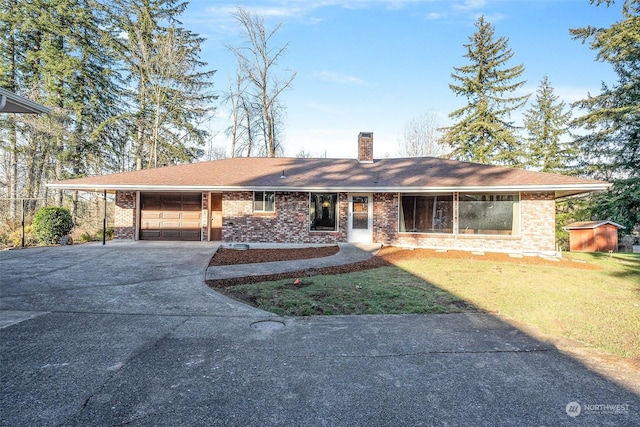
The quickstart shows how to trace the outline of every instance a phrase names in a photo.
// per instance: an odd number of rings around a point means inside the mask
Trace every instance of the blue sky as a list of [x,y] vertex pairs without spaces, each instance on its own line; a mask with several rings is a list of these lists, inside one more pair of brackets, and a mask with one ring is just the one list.
[[[202,58],[217,72],[214,79],[216,92],[226,91],[236,69],[235,59],[225,46],[239,44],[241,35],[237,23],[230,17],[237,4],[263,17],[268,28],[283,23],[273,46],[289,44],[288,51],[280,65],[283,70],[289,69],[298,72],[292,89],[282,95],[287,111],[284,140],[285,155],[294,157],[301,149],[318,156],[355,158],[358,131],[374,131],[374,157],[397,157],[405,123],[414,117],[427,112],[436,113],[441,127],[450,124],[448,114],[466,103],[466,98],[455,96],[448,86],[453,68],[467,64],[464,45],[476,29],[473,25],[481,14],[495,27],[496,37],[505,36],[514,54],[509,66],[523,64],[525,68],[523,79],[527,81],[521,93],[534,93],[544,75],[548,75],[556,94],[568,103],[599,92],[602,82],[613,84],[616,78],[609,65],[595,61],[595,52],[569,36],[569,28],[588,26],[605,27],[620,19],[620,5],[595,7],[585,0],[272,0],[234,2],[203,0],[191,0],[182,20],[184,26],[208,38],[203,47]],[[228,108],[220,104],[216,117],[208,127],[217,134],[213,144],[230,149],[223,131],[228,125]],[[521,123],[521,113],[512,118]]]

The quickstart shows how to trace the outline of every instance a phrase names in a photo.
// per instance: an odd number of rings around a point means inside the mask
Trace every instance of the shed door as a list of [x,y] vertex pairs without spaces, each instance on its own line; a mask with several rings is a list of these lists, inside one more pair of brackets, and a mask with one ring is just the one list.
[[140,240],[168,240],[179,241],[184,240],[201,241],[201,229],[202,197],[201,193],[141,193],[140,206]]

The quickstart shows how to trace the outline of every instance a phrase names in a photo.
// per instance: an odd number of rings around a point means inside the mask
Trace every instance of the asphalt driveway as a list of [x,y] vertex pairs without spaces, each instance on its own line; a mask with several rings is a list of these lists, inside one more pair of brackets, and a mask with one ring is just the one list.
[[108,242],[106,246],[96,244],[0,252],[0,426],[115,426],[180,425],[279,426],[542,425],[640,425],[640,397],[494,317],[484,314],[280,318],[223,297],[203,285],[205,269],[216,246],[205,243]]

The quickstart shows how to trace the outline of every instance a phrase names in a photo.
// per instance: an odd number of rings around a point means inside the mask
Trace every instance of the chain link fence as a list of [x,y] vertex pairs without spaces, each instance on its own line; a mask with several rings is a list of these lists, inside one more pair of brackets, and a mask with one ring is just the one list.
[[[72,240],[77,243],[110,239],[113,235],[114,195],[107,195],[106,200],[103,193],[77,192],[71,192],[63,197],[63,206],[71,211],[75,226],[71,234]],[[33,216],[38,209],[45,206],[54,206],[57,202],[52,198],[0,198],[0,249],[6,249],[33,246],[38,244],[31,227]]]

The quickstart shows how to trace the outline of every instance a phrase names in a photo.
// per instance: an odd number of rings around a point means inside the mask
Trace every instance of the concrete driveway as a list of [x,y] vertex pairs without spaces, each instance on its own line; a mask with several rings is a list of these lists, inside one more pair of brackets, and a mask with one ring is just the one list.
[[0,426],[151,426],[214,425],[235,426],[272,426],[551,425],[640,425],[640,397],[495,318],[484,314],[280,318],[225,298],[207,288],[203,282],[207,263],[216,246],[205,243],[108,242],[104,247],[98,244],[0,252]]

